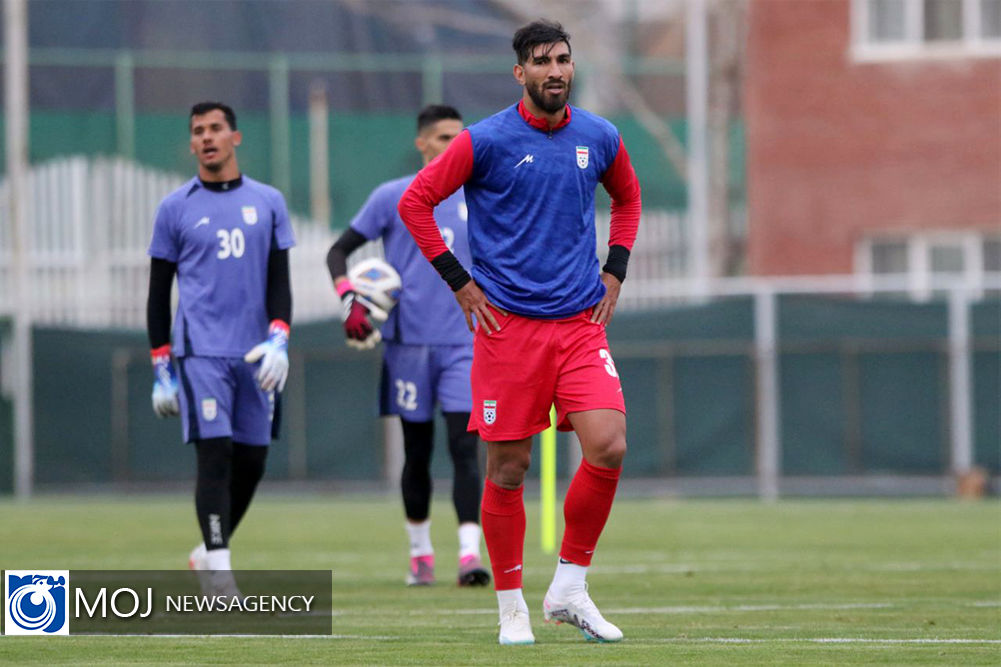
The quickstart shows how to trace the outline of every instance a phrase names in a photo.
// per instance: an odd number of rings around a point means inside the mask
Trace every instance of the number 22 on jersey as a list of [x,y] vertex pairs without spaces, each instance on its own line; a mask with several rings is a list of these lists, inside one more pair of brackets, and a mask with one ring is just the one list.
[[417,388],[414,382],[397,379],[395,383],[397,391],[397,397],[396,401],[398,406],[405,410],[411,411],[416,410],[418,406],[417,401]]

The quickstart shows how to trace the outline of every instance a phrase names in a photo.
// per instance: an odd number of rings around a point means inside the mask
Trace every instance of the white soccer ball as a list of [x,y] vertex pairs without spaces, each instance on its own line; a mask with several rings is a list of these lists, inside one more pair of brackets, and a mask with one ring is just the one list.
[[382,258],[372,257],[356,263],[348,272],[348,277],[361,301],[368,307],[373,318],[380,321],[385,321],[393,307],[397,304],[402,287],[401,279],[397,271]]

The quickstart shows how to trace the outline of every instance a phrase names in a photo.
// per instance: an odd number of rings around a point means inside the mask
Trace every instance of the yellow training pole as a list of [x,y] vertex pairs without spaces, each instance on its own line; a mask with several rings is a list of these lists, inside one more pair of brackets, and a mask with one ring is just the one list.
[[556,531],[556,441],[555,408],[551,408],[550,415],[550,426],[541,435],[540,502],[541,550],[548,555],[555,551]]

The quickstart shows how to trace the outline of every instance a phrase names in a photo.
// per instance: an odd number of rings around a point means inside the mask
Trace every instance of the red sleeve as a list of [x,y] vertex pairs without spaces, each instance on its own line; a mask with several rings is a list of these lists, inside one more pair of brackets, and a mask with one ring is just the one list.
[[615,160],[603,176],[601,182],[612,199],[609,246],[620,245],[631,251],[637,234],[642,206],[640,185],[621,137],[619,147]]
[[448,148],[420,171],[403,194],[398,204],[398,212],[425,257],[430,261],[448,250],[433,216],[434,208],[462,186],[471,175],[473,164],[473,151],[471,137],[468,130],[464,130],[450,144]]

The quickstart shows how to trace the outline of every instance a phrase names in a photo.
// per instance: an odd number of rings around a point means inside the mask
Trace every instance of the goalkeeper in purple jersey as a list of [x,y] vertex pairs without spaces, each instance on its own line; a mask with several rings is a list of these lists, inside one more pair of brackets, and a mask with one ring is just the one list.
[[[278,393],[283,389],[288,371],[287,347],[292,306],[289,273],[288,249],[295,243],[284,198],[276,189],[240,174],[235,151],[242,139],[233,109],[216,101],[194,104],[189,117],[190,149],[198,163],[198,175],[165,198],[157,210],[149,252],[151,259],[147,322],[154,371],[153,406],[158,417],[181,415],[183,440],[194,444],[197,458],[196,511],[203,539],[188,558],[191,569],[206,571],[199,578],[208,593],[239,596],[231,571],[229,538],[247,510],[264,470],[266,454],[276,426],[274,419]],[[171,287],[176,275],[179,298],[171,336]]]
[[[410,175],[378,186],[327,255],[328,268],[344,308],[344,328],[349,344],[355,347],[374,347],[377,337],[365,304],[358,298],[347,275],[346,258],[366,241],[382,238],[386,261],[400,274],[402,287],[398,303],[380,329],[385,345],[380,407],[383,415],[400,415],[403,429],[405,456],[401,485],[410,549],[410,566],[406,581],[410,586],[434,583],[434,550],[431,543],[429,514],[432,489],[430,466],[433,445],[434,407],[437,402],[446,421],[450,455],[454,466],[453,501],[458,521],[459,560],[458,585],[487,585],[491,577],[480,561],[479,503],[482,490],[477,452],[478,436],[467,431],[471,408],[470,375],[472,335],[452,294],[423,256],[397,213],[398,200],[415,175]],[[443,151],[464,128],[459,112],[450,106],[430,105],[418,114],[416,146],[426,164]],[[460,190],[444,201],[433,211],[442,239],[456,255],[469,260],[465,200]]]

